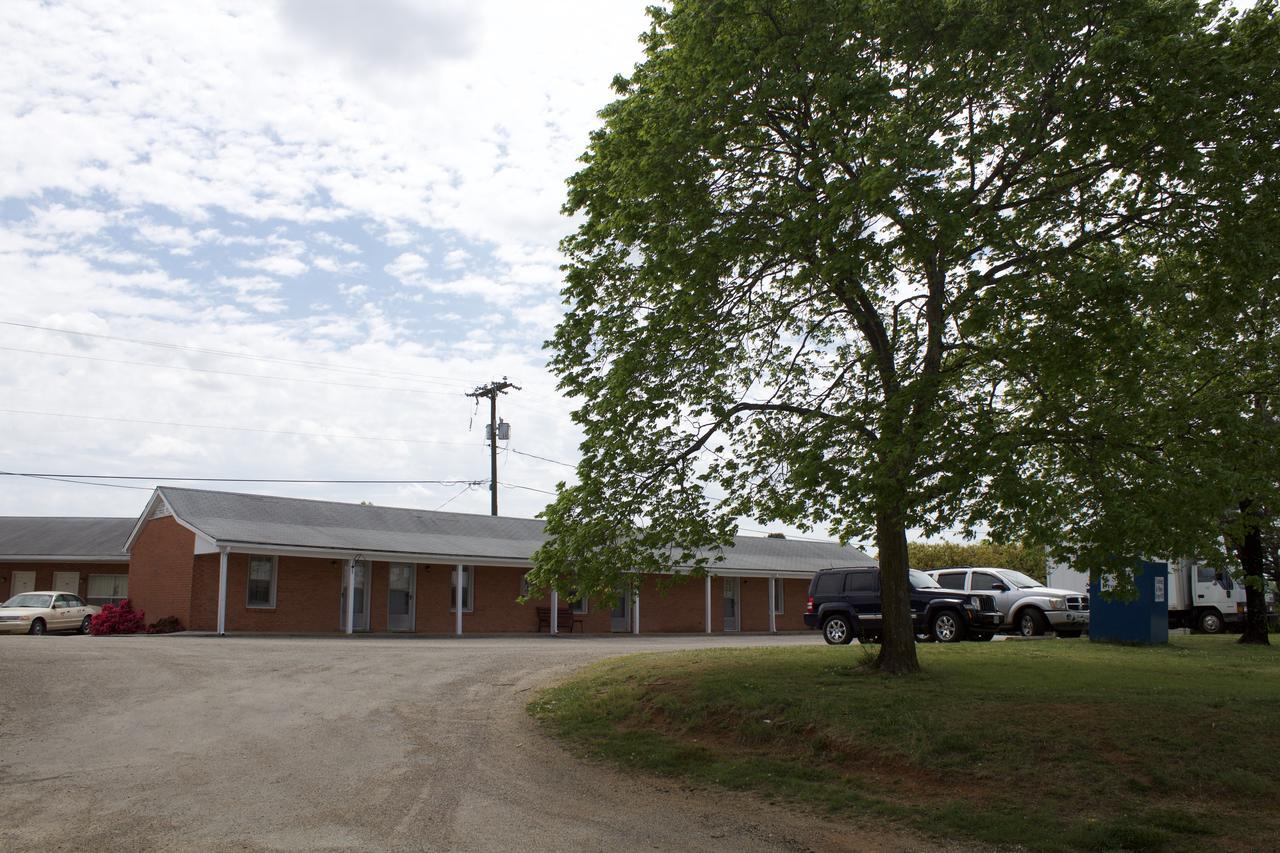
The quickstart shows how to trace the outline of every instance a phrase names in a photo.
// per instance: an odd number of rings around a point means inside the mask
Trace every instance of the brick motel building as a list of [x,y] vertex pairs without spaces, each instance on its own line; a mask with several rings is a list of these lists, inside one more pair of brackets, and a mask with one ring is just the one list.
[[129,558],[123,547],[136,522],[135,518],[61,517],[0,517],[0,603],[19,593],[33,591],[51,591],[72,593],[92,604],[114,603],[128,596]]
[[189,629],[202,631],[311,633],[400,632],[428,634],[671,632],[757,632],[802,630],[809,580],[821,568],[875,564],[865,552],[832,543],[741,537],[707,576],[660,590],[655,576],[640,577],[636,586],[605,601],[560,602],[555,596],[520,604],[532,555],[544,540],[542,521],[179,488],[159,487],[127,537],[130,600],[151,620],[174,615]]

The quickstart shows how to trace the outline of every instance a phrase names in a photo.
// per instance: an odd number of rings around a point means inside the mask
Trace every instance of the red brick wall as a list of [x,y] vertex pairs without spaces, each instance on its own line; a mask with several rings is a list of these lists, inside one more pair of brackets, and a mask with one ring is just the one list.
[[171,517],[148,519],[134,541],[131,553],[129,589],[131,601],[136,608],[144,611],[149,622],[167,616],[177,616],[185,626],[191,624],[192,574],[195,534],[180,525]]
[[[344,560],[277,557],[277,596],[275,609],[248,608],[245,601],[249,555],[232,554],[228,566],[227,628],[231,631],[321,633],[340,631],[340,593]],[[474,567],[473,611],[463,613],[463,633],[534,633],[537,629],[536,607],[550,604],[547,598],[524,605],[517,604],[524,568],[482,566]],[[641,633],[701,633],[704,629],[704,580],[692,579],[662,588],[657,578],[645,577],[641,589]],[[454,633],[451,592],[452,565],[416,565],[415,633],[448,634]],[[196,630],[213,630],[216,626],[218,555],[200,555],[194,559],[189,626]],[[739,580],[742,598],[741,630],[767,631],[767,578],[743,578]],[[374,632],[387,631],[389,563],[373,562],[369,625]],[[777,617],[777,630],[802,630],[808,580],[779,580],[784,586],[784,613]],[[600,634],[611,632],[612,600],[591,599],[578,631]],[[723,632],[723,578],[712,579],[713,632]]]
[[50,562],[26,563],[17,562],[13,563],[0,563],[0,601],[6,600],[13,595],[12,588],[12,576],[14,572],[35,572],[35,591],[47,591],[53,589],[53,577],[56,572],[80,572],[78,590],[56,590],[76,593],[83,597],[87,595],[88,576],[92,574],[109,574],[113,575],[128,574],[128,563],[82,562],[70,562],[64,563]]

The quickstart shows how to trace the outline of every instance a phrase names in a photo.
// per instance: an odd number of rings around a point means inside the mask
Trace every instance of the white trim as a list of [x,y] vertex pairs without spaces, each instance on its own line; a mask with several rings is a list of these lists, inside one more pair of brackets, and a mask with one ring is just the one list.
[[219,551],[219,581],[217,615],[217,632],[219,636],[225,636],[228,559],[228,549],[224,547]]
[[[234,553],[310,557],[320,559],[348,559],[354,556],[380,561],[413,562],[430,565],[458,565],[460,560],[467,566],[492,566],[516,568],[533,568],[533,562],[526,558],[477,556],[462,554],[450,554],[365,550],[358,551],[348,548],[327,548],[259,543],[234,540],[219,540],[218,546],[226,546]],[[809,579],[818,572],[831,568],[874,568],[874,566],[848,566],[842,565],[808,569],[740,569],[725,567],[703,569],[706,573],[716,577],[755,577],[766,578],[772,576]],[[689,574],[692,570],[686,567],[678,567],[660,574]],[[208,536],[194,528],[189,528],[203,536]]]
[[[454,577],[454,601],[455,623],[455,634],[460,637],[463,633],[463,576],[466,566],[456,563]],[[471,599],[474,604],[474,591]]]
[[705,577],[705,633],[709,634],[713,633],[712,618],[712,578],[710,572]]
[[640,596],[639,585],[637,585],[634,592],[632,611],[633,621],[633,633],[637,635],[641,634],[640,627]]
[[550,613],[549,634],[553,636],[558,634],[558,592],[554,587],[551,591],[550,602]]
[[[169,516],[182,526],[196,534],[210,541],[220,545],[215,538],[182,519],[173,509],[158,487],[154,494],[136,523],[125,543],[122,550],[129,553],[135,539],[146,522],[151,520],[153,507],[157,499],[162,501],[169,512]],[[265,553],[260,551],[254,553]]]
[[[462,600],[464,604],[461,612],[468,613],[474,612],[475,604],[475,596],[476,574],[472,565],[464,564],[458,566],[462,571],[462,577],[466,579],[464,596],[460,590],[453,598]],[[455,610],[456,602],[451,599],[449,609],[451,613]],[[459,576],[456,571],[452,573],[451,580],[456,582]]]
[[355,590],[354,585],[356,560],[352,558],[347,561],[346,567],[345,602],[345,613],[343,617],[344,633],[350,635],[354,633],[354,600]]

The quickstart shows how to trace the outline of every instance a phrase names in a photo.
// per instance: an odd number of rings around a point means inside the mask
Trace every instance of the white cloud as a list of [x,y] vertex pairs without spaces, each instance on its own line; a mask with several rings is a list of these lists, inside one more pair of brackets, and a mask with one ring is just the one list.
[[240,266],[247,269],[254,269],[286,277],[295,277],[305,272],[309,269],[308,265],[296,257],[285,254],[278,254],[249,260],[241,261]]

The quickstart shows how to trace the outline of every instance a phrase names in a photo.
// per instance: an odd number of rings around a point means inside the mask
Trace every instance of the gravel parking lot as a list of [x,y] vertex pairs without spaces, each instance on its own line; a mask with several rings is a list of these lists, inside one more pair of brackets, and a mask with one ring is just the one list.
[[539,733],[523,709],[534,689],[594,659],[638,650],[820,642],[816,636],[398,639],[177,637],[0,637],[0,849],[301,849],[491,850],[612,849],[902,849],[918,840],[863,834],[855,838],[826,822],[734,794],[691,792],[578,761]]

